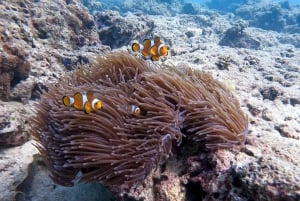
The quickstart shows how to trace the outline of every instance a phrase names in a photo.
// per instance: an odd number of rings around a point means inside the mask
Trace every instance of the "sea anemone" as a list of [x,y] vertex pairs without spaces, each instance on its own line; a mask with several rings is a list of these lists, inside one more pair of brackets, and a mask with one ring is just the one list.
[[[50,85],[35,107],[35,113],[31,120],[31,131],[36,141],[36,145],[50,169],[52,178],[56,183],[67,186],[72,186],[79,172],[81,181],[97,181],[107,186],[111,187],[123,185],[128,186],[140,183],[158,165],[169,157],[174,146],[179,146],[183,137],[205,145],[209,149],[222,148],[244,143],[248,125],[247,119],[243,114],[237,101],[232,94],[209,74],[189,68],[181,69],[175,67],[154,65],[124,52],[116,52],[98,57],[97,62],[87,67],[80,67],[62,77],[57,83]],[[62,102],[62,97],[83,91],[92,91],[97,98],[102,101],[103,107],[88,114],[70,107],[66,107]],[[127,109],[129,105],[134,105],[140,108],[140,115],[134,115]]]

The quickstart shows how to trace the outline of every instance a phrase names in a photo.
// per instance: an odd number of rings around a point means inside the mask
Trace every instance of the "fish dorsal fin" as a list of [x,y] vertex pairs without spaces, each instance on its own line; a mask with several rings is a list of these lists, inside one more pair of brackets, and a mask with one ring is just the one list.
[[143,42],[144,50],[150,49],[151,45],[151,40],[149,39],[144,39]]
[[151,60],[154,61],[158,61],[160,57],[157,55],[155,55],[151,57]]
[[94,95],[92,91],[89,91],[86,93],[87,99],[89,102],[92,102],[94,98]]
[[160,41],[160,37],[156,36],[154,39],[154,44],[158,46],[161,42]]
[[151,47],[151,40],[149,39],[144,39],[143,42],[143,48],[141,52],[144,57],[148,57],[149,56],[149,52]]

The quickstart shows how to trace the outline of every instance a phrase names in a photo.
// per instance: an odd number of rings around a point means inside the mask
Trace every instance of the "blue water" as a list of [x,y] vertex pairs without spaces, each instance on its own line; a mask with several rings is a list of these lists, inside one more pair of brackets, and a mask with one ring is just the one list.
[[[300,0],[154,0],[150,1],[136,0],[127,1],[117,0],[96,0],[93,2],[101,2],[102,7],[101,8],[105,10],[109,9],[118,11],[121,13],[125,12],[130,11],[130,12],[141,11],[145,14],[159,14],[159,12],[163,10],[160,7],[169,6],[168,10],[177,10],[173,7],[181,6],[192,3],[193,6],[199,6],[224,12],[234,12],[239,6],[243,6],[244,4],[251,5],[255,5],[259,3],[264,3],[264,5],[274,5],[276,4],[283,8],[292,7],[296,8],[300,8]],[[84,2],[92,2],[87,0],[80,0],[85,4]],[[192,13],[184,13],[187,14],[194,14]],[[155,12],[151,12],[152,9]],[[93,3],[88,3],[91,5]]]
[[[245,20],[249,22],[249,26],[273,31],[289,33],[299,33],[300,29],[300,0],[154,0],[150,1],[134,0],[128,0],[124,1],[118,0],[102,0],[99,8],[92,7],[89,3],[89,9],[93,12],[108,10],[113,10],[124,16],[129,12],[134,13],[139,13],[145,15],[156,15],[175,16],[179,14],[196,15],[201,14],[205,14],[206,11],[218,12],[222,14],[231,13],[236,17]],[[87,0],[80,0],[83,2],[91,2]],[[100,2],[99,0],[95,0],[95,2]]]
[[[208,2],[210,2],[210,0],[186,0],[183,2],[190,3],[195,3],[204,4]],[[288,0],[288,2],[295,5],[299,5],[300,3],[300,1],[298,0]],[[271,2],[269,3],[276,2],[284,2],[284,0],[265,0],[265,2]],[[229,2],[231,1],[226,1]],[[223,0],[219,0],[221,1]]]

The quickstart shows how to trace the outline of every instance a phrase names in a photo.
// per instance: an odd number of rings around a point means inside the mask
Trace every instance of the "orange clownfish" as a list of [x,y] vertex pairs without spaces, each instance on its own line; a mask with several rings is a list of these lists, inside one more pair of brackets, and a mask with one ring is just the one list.
[[93,92],[89,91],[87,92],[78,92],[73,95],[75,96],[64,96],[62,100],[63,100],[63,104],[66,106],[71,106],[78,110],[84,110],[86,114],[87,113],[91,113],[93,110],[97,110],[102,108],[102,103],[99,99],[95,98]]
[[140,115],[141,111],[140,107],[136,106],[138,105],[133,105],[133,104],[131,105],[127,105],[125,108],[123,107],[128,113],[136,117],[138,117]]
[[145,58],[149,58],[150,57],[152,61],[158,61],[161,56],[167,56],[168,54],[168,48],[165,44],[161,42],[160,37],[155,36],[154,40],[148,39],[144,39],[142,44],[135,42],[132,45],[132,51],[135,52],[140,52]]

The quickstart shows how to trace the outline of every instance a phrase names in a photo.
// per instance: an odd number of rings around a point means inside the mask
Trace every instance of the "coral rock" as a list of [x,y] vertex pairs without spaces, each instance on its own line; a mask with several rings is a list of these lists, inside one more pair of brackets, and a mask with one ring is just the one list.
[[11,87],[22,80],[28,77],[31,67],[30,63],[27,61],[23,46],[12,43],[4,43],[2,47],[3,49],[2,56],[1,54],[0,61],[0,93],[2,100],[8,100],[10,97]]
[[25,131],[25,119],[18,113],[24,113],[23,108],[22,110],[23,105],[21,104],[15,104],[11,107],[5,107],[1,102],[0,104],[0,108],[1,112],[0,117],[0,147],[7,147],[20,145],[24,143],[28,138],[28,136],[26,132]]
[[95,19],[97,26],[100,39],[104,45],[108,45],[112,48],[118,48],[124,45],[129,45],[133,38],[142,39],[149,34],[153,30],[154,26],[154,22],[144,17],[130,14],[126,18],[121,16],[118,12],[112,11],[108,11],[104,12],[99,12],[95,15]]
[[241,48],[258,49],[260,46],[260,42],[255,39],[245,31],[247,24],[244,23],[244,21],[241,21],[237,23],[232,27],[226,30],[222,39],[220,40],[219,45],[224,46],[234,47]]

